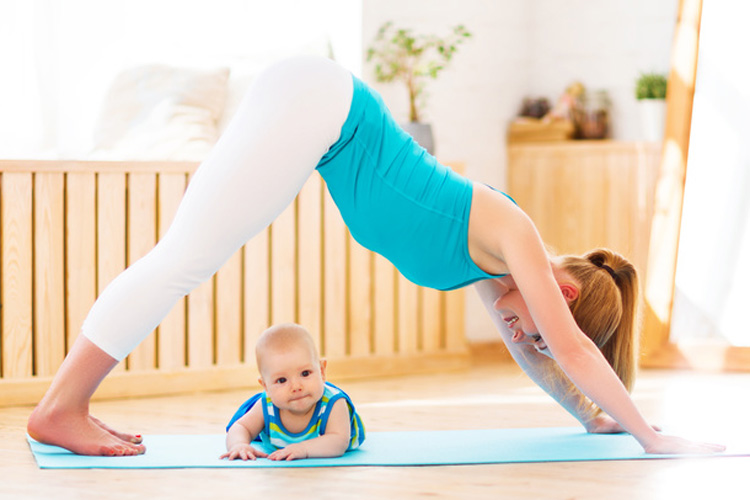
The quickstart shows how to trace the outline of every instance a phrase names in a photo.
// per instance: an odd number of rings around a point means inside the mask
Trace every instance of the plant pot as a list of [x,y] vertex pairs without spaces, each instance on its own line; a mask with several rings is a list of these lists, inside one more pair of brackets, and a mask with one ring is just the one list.
[[418,122],[410,122],[402,125],[403,129],[412,136],[412,138],[430,154],[434,156],[434,140],[431,125]]
[[666,106],[666,101],[663,99],[642,99],[638,101],[641,116],[644,140],[652,142],[662,142],[665,128]]

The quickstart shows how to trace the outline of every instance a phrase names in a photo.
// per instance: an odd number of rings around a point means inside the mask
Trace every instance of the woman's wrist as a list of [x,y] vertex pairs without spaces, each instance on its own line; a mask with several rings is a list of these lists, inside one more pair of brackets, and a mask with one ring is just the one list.
[[633,436],[645,450],[649,450],[651,445],[657,440],[659,439],[659,435],[652,427],[647,425],[647,428],[643,432],[639,432],[638,435],[632,434]]
[[587,419],[582,419],[581,421],[586,431],[590,433],[595,432],[599,428],[602,418],[602,414],[599,410],[599,412],[590,414]]

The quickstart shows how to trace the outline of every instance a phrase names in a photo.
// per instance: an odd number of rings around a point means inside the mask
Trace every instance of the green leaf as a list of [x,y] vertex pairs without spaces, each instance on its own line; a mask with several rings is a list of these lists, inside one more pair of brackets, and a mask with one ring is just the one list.
[[636,99],[663,99],[666,97],[667,89],[667,78],[665,74],[651,73],[642,73],[636,81],[635,93]]
[[408,87],[410,99],[410,107],[418,117],[420,108],[423,104],[424,78],[436,79],[451,60],[460,45],[473,35],[462,25],[455,26],[449,35],[441,38],[435,35],[414,34],[409,28],[395,28],[390,20],[381,26],[366,53],[368,62],[374,62],[374,71],[376,80],[382,82],[400,81]]

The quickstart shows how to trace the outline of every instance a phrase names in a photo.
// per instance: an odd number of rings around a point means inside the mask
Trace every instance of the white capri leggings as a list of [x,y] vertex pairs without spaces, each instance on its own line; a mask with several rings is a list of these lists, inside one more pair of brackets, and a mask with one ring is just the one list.
[[291,203],[328,149],[337,141],[351,105],[353,86],[351,74],[333,62],[322,58],[299,57],[276,64],[261,74],[250,88],[234,118],[210,154],[194,174],[170,228],[153,250],[128,268],[109,284],[91,309],[82,327],[82,333],[96,345],[117,360],[122,360],[157,326],[178,300],[210,277],[246,242],[266,227]]

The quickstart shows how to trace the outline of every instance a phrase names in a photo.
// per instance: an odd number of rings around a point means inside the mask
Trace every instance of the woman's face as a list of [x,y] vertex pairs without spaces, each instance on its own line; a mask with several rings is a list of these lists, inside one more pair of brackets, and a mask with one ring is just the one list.
[[502,319],[506,326],[512,333],[511,342],[518,344],[527,344],[532,346],[539,352],[552,358],[552,356],[546,344],[542,338],[529,312],[525,302],[519,290],[512,289],[498,299],[494,305],[494,309],[501,315]]
[[[518,344],[526,344],[532,346],[540,353],[552,358],[552,354],[537,327],[519,290],[510,276],[502,278],[503,284],[509,288],[508,292],[496,300],[493,307],[500,315],[507,328],[512,332],[511,342]],[[569,275],[553,263],[553,273],[568,304],[578,296],[578,287]]]

